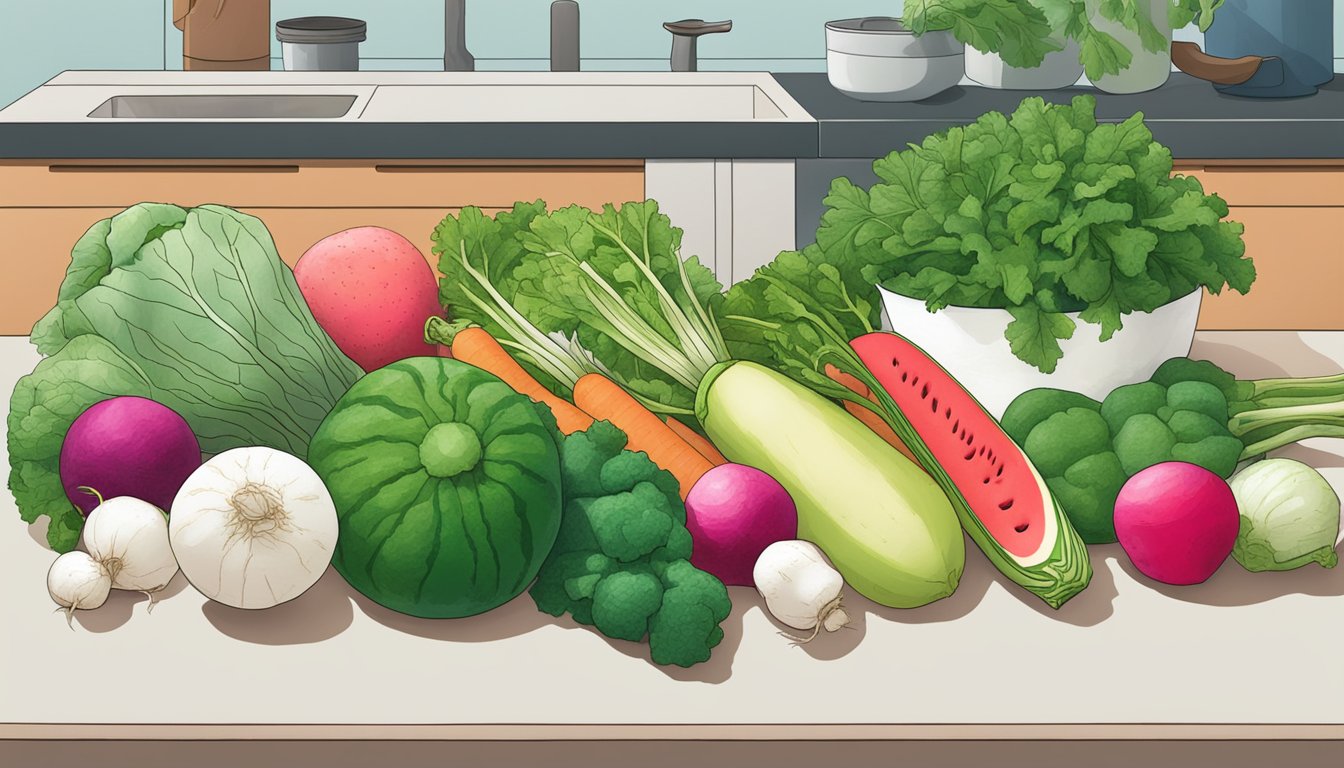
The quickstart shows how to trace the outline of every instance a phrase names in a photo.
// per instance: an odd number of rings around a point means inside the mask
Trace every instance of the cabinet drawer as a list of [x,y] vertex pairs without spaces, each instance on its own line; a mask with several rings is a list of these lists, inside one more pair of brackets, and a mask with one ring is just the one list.
[[[0,284],[0,336],[27,335],[36,321],[55,304],[58,289],[69,264],[72,246],[94,222],[120,213],[121,207],[73,208],[0,209],[0,236],[7,243],[0,256],[0,266],[6,277]],[[432,265],[438,262],[432,253],[430,234],[450,209],[437,207],[391,209],[350,207],[313,209],[285,208],[246,208],[240,209],[263,220],[270,231],[282,260],[293,265],[308,247],[325,236],[347,228],[366,225],[379,226],[399,232],[417,246]],[[498,209],[489,208],[487,214],[497,213]]]
[[1216,193],[1233,206],[1344,206],[1344,162],[1334,161],[1307,162],[1300,165],[1286,165],[1279,163],[1178,161],[1173,171],[1198,178],[1207,192]]
[[1229,217],[1245,225],[1246,254],[1256,261],[1257,279],[1246,296],[1228,290],[1218,296],[1206,296],[1201,308],[1199,327],[1205,330],[1344,330],[1344,304],[1340,289],[1344,268],[1344,208],[1309,208],[1233,207]]
[[466,206],[509,207],[515,202],[542,199],[554,208],[576,203],[595,208],[605,203],[644,198],[643,163],[638,161],[496,162],[253,161],[243,162],[205,161],[60,161],[0,164],[0,207],[123,207],[145,200],[172,202],[186,207],[215,202],[233,207],[282,206],[304,207],[437,206],[446,208]]

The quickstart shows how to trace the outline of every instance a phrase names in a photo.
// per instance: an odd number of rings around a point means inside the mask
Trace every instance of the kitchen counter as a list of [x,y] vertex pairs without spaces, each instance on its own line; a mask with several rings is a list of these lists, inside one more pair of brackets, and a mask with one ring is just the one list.
[[1156,140],[1168,146],[1176,158],[1226,159],[1344,158],[1344,76],[1337,76],[1314,96],[1292,99],[1268,99],[1227,96],[1216,91],[1209,83],[1175,71],[1165,85],[1151,92],[1128,95],[1105,94],[1087,87],[1035,92],[959,86],[917,103],[858,102],[832,89],[824,73],[786,73],[773,76],[819,123],[817,158],[875,158],[954,124],[964,124],[993,109],[1010,115],[1023,98],[1036,94],[1051,102],[1066,103],[1079,94],[1095,95],[1099,121],[1118,122],[1141,110]]
[[[413,72],[299,73],[216,73],[79,71],[63,73],[0,112],[0,159],[91,158],[316,158],[447,159],[762,158],[872,158],[993,109],[1010,112],[1028,92],[960,86],[918,103],[875,103],[852,100],[831,88],[824,73],[583,73]],[[1040,93],[1050,101],[1065,101],[1080,93],[1096,94],[1102,120],[1120,120],[1142,110],[1157,139],[1169,145],[1177,158],[1344,158],[1344,78],[1337,78],[1312,97],[1276,100],[1223,96],[1206,83],[1175,72],[1165,87],[1146,93],[1116,97],[1083,87]],[[184,92],[200,86],[231,91],[346,92],[357,98],[350,112],[336,119],[278,118],[259,119],[128,120],[88,115],[111,95]],[[704,93],[726,94],[732,88],[755,87],[757,95],[716,113]],[[602,96],[582,89],[599,84],[619,85]]]
[[[8,493],[0,493],[0,611],[7,628],[0,641],[0,753],[6,739],[100,739],[100,755],[128,740],[218,739],[226,742],[294,739],[551,741],[758,739],[975,740],[1097,740],[1084,763],[1097,766],[1141,740],[1298,739],[1291,748],[1310,749],[1312,740],[1344,739],[1344,677],[1339,640],[1344,634],[1344,567],[1252,575],[1230,560],[1205,584],[1180,588],[1155,585],[1137,574],[1117,545],[1092,548],[1095,575],[1089,588],[1056,612],[1002,578],[971,544],[959,590],[951,597],[914,611],[885,609],[849,594],[846,605],[856,625],[798,648],[779,637],[752,590],[736,587],[725,639],[708,662],[688,670],[653,666],[643,645],[610,641],[569,621],[539,614],[526,595],[484,616],[452,621],[417,620],[382,609],[354,592],[331,570],[303,597],[272,610],[247,612],[208,602],[179,578],[150,615],[143,596],[116,591],[103,609],[77,613],[73,633],[46,596],[42,579],[53,558],[39,531],[23,525]],[[1325,374],[1344,366],[1344,333],[1223,333],[1200,333],[1192,355],[1214,359],[1241,376]],[[1283,452],[1315,465],[1344,494],[1344,441],[1316,440]],[[38,357],[24,339],[0,339],[0,398]],[[882,762],[890,765],[907,747],[898,746]],[[786,743],[777,754],[791,756],[800,746]]]

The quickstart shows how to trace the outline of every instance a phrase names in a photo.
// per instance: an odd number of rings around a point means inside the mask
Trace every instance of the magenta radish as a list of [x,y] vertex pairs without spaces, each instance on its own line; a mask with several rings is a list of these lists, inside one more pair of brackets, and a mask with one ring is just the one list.
[[1132,476],[1122,488],[1116,501],[1114,521],[1119,542],[1137,569],[1149,578],[1172,585],[1189,585],[1206,581],[1231,554],[1238,533],[1240,521],[1236,500],[1228,484],[1216,474],[1196,465],[1182,462],[1164,462],[1145,469]]
[[797,509],[789,493],[769,474],[750,466],[730,463],[713,467],[700,478],[691,489],[685,501],[688,528],[693,540],[691,564],[713,575],[726,585],[754,586],[753,569],[760,554],[772,543],[795,538],[797,534]]
[[438,348],[423,341],[426,319],[441,312],[436,275],[423,254],[405,236],[381,227],[365,226],[340,231],[318,241],[301,256],[293,270],[296,281],[317,322],[343,352],[367,372],[407,357],[438,354]]
[[166,511],[184,480],[203,463],[200,446],[188,423],[170,408],[147,398],[122,396],[95,403],[78,416],[64,437],[59,458],[60,477],[68,499],[86,516],[99,504],[99,498],[80,489],[93,487],[104,498],[130,496]]

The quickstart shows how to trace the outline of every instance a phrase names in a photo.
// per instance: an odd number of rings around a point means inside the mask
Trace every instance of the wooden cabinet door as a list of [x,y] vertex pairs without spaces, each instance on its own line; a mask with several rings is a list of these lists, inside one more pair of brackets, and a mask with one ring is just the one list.
[[1175,171],[1199,178],[1207,192],[1216,193],[1229,203],[1230,219],[1244,223],[1246,252],[1256,262],[1257,278],[1247,296],[1228,290],[1217,296],[1206,296],[1201,308],[1199,327],[1206,330],[1344,330],[1344,306],[1339,289],[1344,283],[1344,161],[1319,161],[1288,165],[1275,162],[1207,162],[1178,163]]
[[265,162],[252,165],[206,161],[195,163],[18,163],[0,166],[0,229],[5,277],[0,283],[0,335],[27,335],[35,321],[53,306],[75,242],[94,223],[140,201],[170,202],[186,206],[217,202],[258,217],[268,226],[282,259],[293,265],[306,249],[322,237],[347,228],[368,225],[386,227],[402,234],[418,247],[432,265],[438,264],[429,235],[446,214],[471,204],[494,214],[518,201],[544,200],[552,209],[576,203],[590,207],[644,198],[643,164],[636,162],[437,162],[381,164],[361,161],[312,163]]

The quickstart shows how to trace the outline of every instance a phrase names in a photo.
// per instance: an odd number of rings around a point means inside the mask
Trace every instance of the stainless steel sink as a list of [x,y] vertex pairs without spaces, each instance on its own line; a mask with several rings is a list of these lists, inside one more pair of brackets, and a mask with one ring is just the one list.
[[356,100],[356,95],[332,94],[176,94],[172,95],[113,95],[87,115],[96,118],[159,119],[211,119],[340,118],[347,114]]

